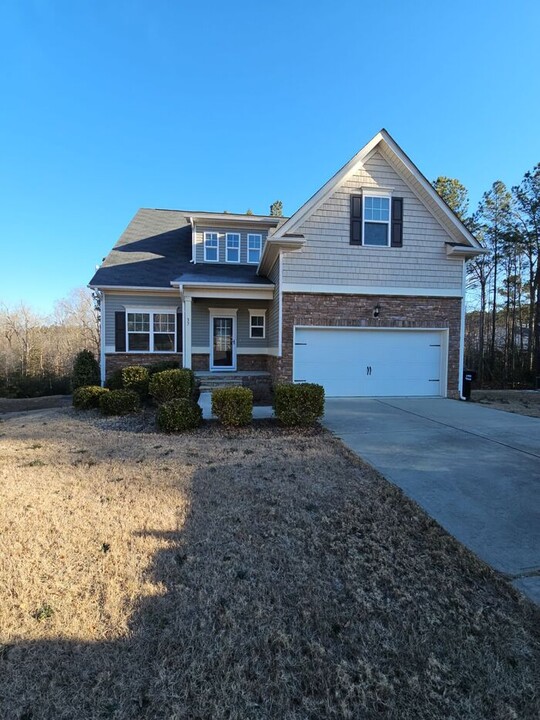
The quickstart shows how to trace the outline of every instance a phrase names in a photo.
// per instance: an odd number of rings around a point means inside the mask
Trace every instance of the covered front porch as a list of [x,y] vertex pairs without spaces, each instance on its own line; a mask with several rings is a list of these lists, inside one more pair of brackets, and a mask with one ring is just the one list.
[[230,378],[235,375],[235,381],[248,376],[256,377],[261,374],[269,375],[268,357],[277,354],[277,340],[276,336],[277,320],[277,304],[274,300],[274,286],[268,280],[264,283],[246,287],[184,285],[180,287],[182,302],[182,354],[183,366],[208,376],[224,376]]

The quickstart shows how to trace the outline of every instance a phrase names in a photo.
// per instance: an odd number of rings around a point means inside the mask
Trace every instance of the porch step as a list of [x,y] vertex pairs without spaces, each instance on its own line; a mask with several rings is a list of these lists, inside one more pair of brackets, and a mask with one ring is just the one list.
[[233,387],[243,386],[242,378],[238,379],[229,378],[225,379],[217,378],[215,379],[205,378],[201,380],[199,387],[201,393],[204,392],[211,391],[216,388]]
[[220,388],[239,387],[246,387],[251,388],[254,394],[254,398],[257,402],[266,401],[270,404],[272,393],[272,381],[270,373],[261,371],[239,371],[232,373],[217,373],[205,371],[195,371],[195,377],[201,394],[204,393],[211,393],[216,389]]

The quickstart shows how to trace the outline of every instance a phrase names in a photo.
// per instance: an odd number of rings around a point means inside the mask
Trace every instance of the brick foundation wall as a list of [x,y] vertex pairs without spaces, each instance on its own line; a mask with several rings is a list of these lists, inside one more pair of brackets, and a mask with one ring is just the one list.
[[176,360],[181,368],[182,366],[182,353],[143,353],[139,354],[133,353],[110,353],[105,355],[106,373],[106,378],[116,370],[127,366],[136,365],[147,365],[162,362]]
[[[274,381],[292,381],[293,343],[293,325],[407,328],[449,328],[448,365],[448,396],[456,399],[459,395],[458,386],[459,364],[459,347],[461,312],[461,298],[389,296],[303,294],[284,293],[282,301],[283,328],[282,333],[282,358],[268,357],[268,369],[272,374]],[[373,318],[373,309],[378,304],[380,309],[378,318]]]
[[[262,355],[237,355],[237,371],[268,371],[268,356]],[[210,356],[207,354],[192,354],[192,370],[209,371],[210,369]]]

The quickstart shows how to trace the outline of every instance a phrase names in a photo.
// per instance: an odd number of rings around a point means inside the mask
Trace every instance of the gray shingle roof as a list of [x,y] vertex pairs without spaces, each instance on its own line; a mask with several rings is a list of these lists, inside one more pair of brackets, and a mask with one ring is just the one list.
[[252,265],[211,265],[207,263],[190,264],[189,270],[174,280],[186,284],[193,283],[254,284],[273,287],[273,283],[267,279],[256,274],[256,266]]
[[247,283],[261,285],[270,285],[270,280],[257,276],[255,266],[238,265],[234,266],[191,264],[191,227],[186,218],[194,213],[187,211],[180,211],[149,209],[140,209],[94,275],[89,285],[103,287],[170,288],[171,281],[182,282]]

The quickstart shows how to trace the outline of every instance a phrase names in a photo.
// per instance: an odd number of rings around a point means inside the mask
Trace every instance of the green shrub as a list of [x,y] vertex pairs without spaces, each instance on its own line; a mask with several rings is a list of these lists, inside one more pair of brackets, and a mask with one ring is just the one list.
[[275,386],[274,403],[275,416],[286,426],[306,426],[314,424],[324,413],[324,389],[321,385],[310,383],[293,384],[286,383]]
[[215,415],[222,424],[229,427],[238,427],[247,425],[252,421],[253,409],[253,393],[251,389],[243,387],[231,387],[229,388],[222,388],[214,390],[212,394],[212,414]]
[[122,385],[124,390],[131,390],[137,393],[142,400],[148,396],[149,375],[148,368],[141,366],[128,366],[123,368],[122,369]]
[[104,415],[125,415],[138,410],[140,406],[140,397],[134,390],[112,390],[101,395],[99,402],[100,411]]
[[146,366],[150,375],[151,376],[158,373],[168,370],[175,369],[180,369],[178,361],[172,360],[165,360],[163,361],[157,362]]
[[86,350],[82,350],[77,355],[74,361],[72,376],[72,385],[73,389],[85,386],[95,386],[100,384],[100,367],[92,352]]
[[105,386],[110,390],[118,390],[123,388],[122,371],[121,369],[117,369],[112,372],[106,379]]
[[202,411],[200,406],[185,398],[175,398],[160,405],[156,414],[156,422],[159,429],[163,432],[169,433],[176,432],[180,432],[197,428],[201,424],[202,418]]
[[73,406],[78,409],[85,410],[96,408],[98,408],[101,396],[105,393],[109,393],[109,390],[100,386],[87,386],[83,387],[80,387],[75,390],[73,394]]
[[154,374],[150,379],[149,388],[149,392],[159,404],[178,398],[193,400],[194,380],[194,374],[192,370],[188,369],[170,369]]

